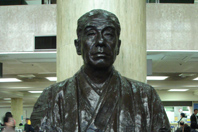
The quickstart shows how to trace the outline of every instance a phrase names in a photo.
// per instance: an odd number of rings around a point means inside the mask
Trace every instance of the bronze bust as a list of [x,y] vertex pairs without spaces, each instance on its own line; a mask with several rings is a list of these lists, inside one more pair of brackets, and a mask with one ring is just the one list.
[[33,112],[31,116],[32,125],[34,126],[36,132],[40,130],[48,132],[170,132],[170,125],[163,106],[159,97],[153,87],[148,85],[122,76],[114,69],[113,64],[119,52],[121,42],[119,39],[121,29],[118,18],[113,14],[107,11],[98,9],[88,12],[79,18],[78,22],[77,33],[78,39],[75,40],[75,45],[78,55],[82,55],[84,62],[84,64],[78,72],[71,78],[53,85],[45,89],[35,104]]

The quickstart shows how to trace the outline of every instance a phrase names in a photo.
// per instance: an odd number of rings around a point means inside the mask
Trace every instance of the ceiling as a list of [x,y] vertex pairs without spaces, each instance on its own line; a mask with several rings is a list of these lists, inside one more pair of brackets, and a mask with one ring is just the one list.
[[152,76],[167,76],[169,77],[165,80],[159,81],[148,81],[148,83],[154,87],[157,91],[167,91],[170,89],[189,89],[187,92],[195,93],[193,94],[197,93],[198,81],[192,80],[197,77],[198,77],[198,51],[166,51],[162,52],[150,51],[148,52],[147,53],[147,59],[152,59],[152,68],[153,72]]
[[[23,98],[23,102],[24,106],[33,106],[40,94],[34,94],[27,92],[29,91],[42,90],[48,86],[54,83],[46,79],[45,77],[56,77],[56,52],[35,52],[33,53],[0,53],[0,60],[3,64],[3,78],[17,78],[23,81],[21,82],[4,83],[0,82],[0,107],[10,106],[11,102],[10,100],[4,100],[4,98]],[[160,81],[148,81],[148,83],[155,87],[156,90],[161,91],[166,91],[172,88],[180,89],[184,89],[188,88],[190,90],[187,92],[196,92],[198,85],[198,81],[191,80],[198,77],[198,51],[147,51],[147,59],[152,59],[152,67],[153,75],[160,76],[170,76],[166,80]]]
[[18,53],[4,54],[0,54],[0,60],[3,64],[3,78],[17,78],[23,81],[21,82],[14,82],[4,83],[0,82],[0,107],[10,105],[11,101],[9,100],[7,101],[3,99],[5,98],[23,98],[23,104],[27,106],[32,106],[35,102],[39,96],[41,94],[32,94],[27,91],[31,91],[42,90],[51,84],[56,83],[48,80],[44,77],[56,77],[56,52],[46,52],[40,53],[42,52],[38,53]]

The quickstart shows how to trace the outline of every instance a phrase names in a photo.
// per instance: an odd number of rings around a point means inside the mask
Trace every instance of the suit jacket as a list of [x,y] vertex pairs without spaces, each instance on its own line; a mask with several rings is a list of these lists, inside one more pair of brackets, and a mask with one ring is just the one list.
[[143,83],[123,77],[114,69],[112,75],[109,80],[109,81],[103,90],[98,90],[94,88],[94,87],[87,78],[82,69],[72,77],[64,81],[53,85],[45,89],[39,98],[34,107],[33,112],[31,116],[32,126],[34,126],[36,132],[39,131],[39,128],[45,131],[50,132],[166,132],[170,132],[170,127],[169,122],[160,99],[153,87]]
[[194,113],[193,113],[190,118],[191,122],[191,126],[190,124],[191,128],[195,129],[198,128],[197,122],[197,118]]
[[24,131],[27,132],[34,132],[34,130],[31,125],[29,125],[26,123],[24,127]]

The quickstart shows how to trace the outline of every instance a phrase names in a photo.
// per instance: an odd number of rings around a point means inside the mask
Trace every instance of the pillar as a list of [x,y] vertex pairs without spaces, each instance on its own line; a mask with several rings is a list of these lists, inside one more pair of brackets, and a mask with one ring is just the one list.
[[16,122],[16,126],[19,126],[19,123],[21,123],[21,117],[23,114],[23,99],[21,98],[12,98],[11,101],[11,112],[13,116],[13,118],[14,118]]
[[117,16],[121,24],[121,34],[120,38],[122,42],[121,47],[121,51],[114,65],[115,67],[123,76],[144,82],[146,82],[146,1],[144,0],[85,0],[81,1],[77,0],[58,0],[57,3],[57,73],[58,81],[61,81],[65,79],[74,75],[79,69],[82,64],[82,58],[76,54],[74,45],[74,41],[77,37],[76,32],[77,24],[77,20],[80,16],[89,11],[93,9],[104,9],[113,13]]

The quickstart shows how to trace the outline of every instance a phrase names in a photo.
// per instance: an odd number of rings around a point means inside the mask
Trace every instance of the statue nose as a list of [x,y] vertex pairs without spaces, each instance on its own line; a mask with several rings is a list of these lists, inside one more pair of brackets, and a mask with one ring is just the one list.
[[103,45],[104,44],[104,40],[101,34],[98,39],[98,44],[101,45],[102,44]]
[[103,44],[104,41],[102,37],[101,40],[100,38],[98,42],[100,43],[98,44]]

